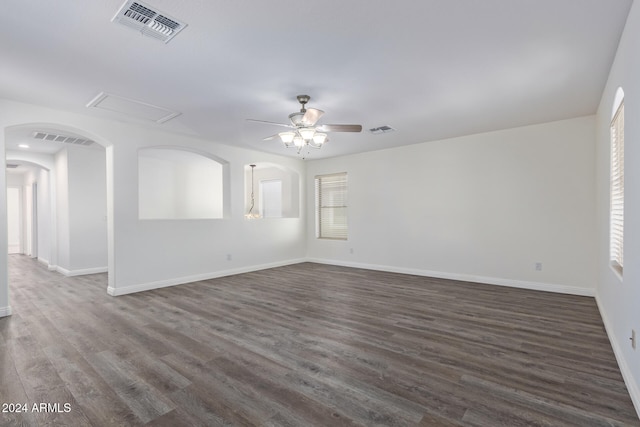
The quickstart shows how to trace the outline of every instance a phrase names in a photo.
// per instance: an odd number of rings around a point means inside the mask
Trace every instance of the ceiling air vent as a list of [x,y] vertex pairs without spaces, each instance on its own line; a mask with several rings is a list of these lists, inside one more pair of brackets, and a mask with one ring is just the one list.
[[37,131],[33,133],[33,138],[45,141],[48,141],[64,143],[87,146],[94,144],[94,141],[84,138],[69,136],[48,133],[44,132],[39,132]]
[[111,22],[116,22],[138,31],[143,35],[152,37],[167,43],[188,25],[169,17],[165,14],[144,3],[137,1],[127,0],[113,18]]
[[16,164],[13,164],[7,163],[6,166],[7,169],[14,169],[18,167],[20,165]]
[[386,125],[378,127],[369,129],[369,132],[373,134],[377,134],[388,133],[395,131],[395,129],[389,126]]

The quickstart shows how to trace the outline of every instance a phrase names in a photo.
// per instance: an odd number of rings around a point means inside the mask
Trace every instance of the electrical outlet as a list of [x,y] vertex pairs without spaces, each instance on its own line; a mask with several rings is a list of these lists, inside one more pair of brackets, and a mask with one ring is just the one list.
[[227,254],[226,256],[226,260],[229,261],[233,260],[232,259],[232,255],[231,254]]
[[542,263],[540,262],[536,262],[534,267],[535,269],[535,271],[542,271]]
[[350,248],[349,252],[350,254],[354,254],[354,249],[352,248]]
[[634,350],[636,349],[636,334],[634,329],[632,329],[631,334],[630,341],[631,339],[631,345]]

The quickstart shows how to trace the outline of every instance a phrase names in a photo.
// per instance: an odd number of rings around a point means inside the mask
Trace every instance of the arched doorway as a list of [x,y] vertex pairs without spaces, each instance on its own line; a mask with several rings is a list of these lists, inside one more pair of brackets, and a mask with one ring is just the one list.
[[111,232],[108,220],[111,214],[107,202],[107,177],[106,144],[87,132],[70,126],[53,123],[26,123],[5,128],[5,151],[7,164],[13,166],[16,174],[22,169],[22,178],[10,178],[13,173],[8,173],[7,186],[21,187],[21,228],[24,244],[20,252],[37,259],[51,269],[68,276],[104,272],[108,272],[110,252],[108,246],[108,237]]
[[23,254],[48,264],[52,258],[52,247],[50,239],[51,209],[50,197],[51,191],[51,184],[50,165],[14,158],[10,152],[7,156],[7,196],[8,240],[8,254]]

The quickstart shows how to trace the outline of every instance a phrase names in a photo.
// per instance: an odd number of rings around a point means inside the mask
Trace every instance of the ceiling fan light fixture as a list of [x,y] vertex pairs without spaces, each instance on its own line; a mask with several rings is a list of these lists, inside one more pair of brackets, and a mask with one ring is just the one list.
[[299,129],[299,133],[302,138],[306,141],[312,140],[316,131],[315,128],[307,127],[308,128],[303,128]]
[[313,137],[313,142],[318,145],[321,145],[326,142],[327,138],[327,134],[325,133],[316,132]]
[[288,117],[291,124],[279,123],[261,120],[247,119],[251,121],[276,125],[286,127],[292,130],[275,134],[264,139],[265,141],[279,138],[283,143],[286,148],[294,148],[300,154],[309,148],[320,149],[329,140],[326,132],[361,132],[363,125],[353,124],[329,124],[317,125],[318,121],[325,111],[314,108],[305,108],[310,99],[309,95],[298,95],[297,99],[301,106],[300,112],[291,113]]
[[302,112],[296,112],[294,113],[293,113],[288,116],[292,124],[297,127],[303,125],[303,121],[304,113]]
[[282,132],[278,134],[282,141],[282,142],[286,144],[291,144],[289,143],[293,142],[295,136],[296,136],[295,132]]

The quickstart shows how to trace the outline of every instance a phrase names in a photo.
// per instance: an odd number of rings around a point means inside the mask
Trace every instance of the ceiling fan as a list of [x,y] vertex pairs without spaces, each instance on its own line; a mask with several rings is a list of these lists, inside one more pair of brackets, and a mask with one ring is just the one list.
[[287,148],[296,148],[299,154],[305,146],[319,149],[328,139],[327,132],[361,132],[363,126],[355,124],[333,124],[317,125],[317,122],[324,113],[324,111],[313,108],[305,108],[310,99],[309,95],[298,95],[297,100],[301,104],[301,108],[299,112],[295,112],[289,115],[290,124],[272,122],[263,120],[247,119],[247,120],[261,123],[265,123],[290,128],[291,130],[283,132],[264,138],[264,140],[271,140],[279,137]]

